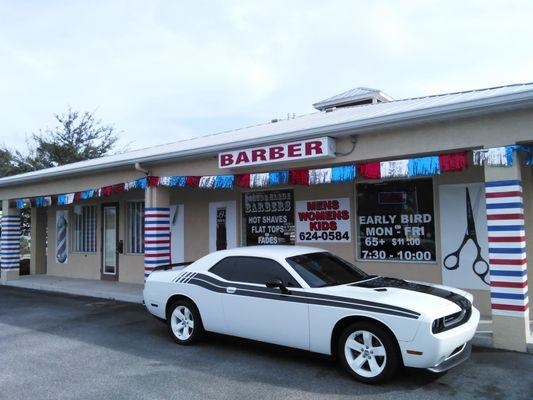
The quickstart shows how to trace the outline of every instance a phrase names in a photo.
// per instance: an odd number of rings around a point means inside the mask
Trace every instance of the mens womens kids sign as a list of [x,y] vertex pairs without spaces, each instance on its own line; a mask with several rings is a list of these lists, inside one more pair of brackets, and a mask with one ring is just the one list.
[[335,157],[336,144],[334,139],[327,137],[305,140],[290,143],[265,146],[219,153],[219,168],[233,168],[293,161],[300,161],[312,159],[329,158]]
[[338,199],[316,200],[296,201],[296,218],[297,240],[299,242],[317,243],[328,242],[351,242],[351,222],[350,201],[347,197]]

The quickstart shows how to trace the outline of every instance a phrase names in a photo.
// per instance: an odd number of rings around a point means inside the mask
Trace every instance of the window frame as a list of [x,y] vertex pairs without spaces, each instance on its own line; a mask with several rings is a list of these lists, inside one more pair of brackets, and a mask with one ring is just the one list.
[[[68,253],[75,254],[96,254],[98,251],[98,220],[99,216],[98,205],[95,203],[90,203],[88,204],[83,204],[74,206],[71,210],[68,210],[70,229],[69,237],[71,245],[70,244]],[[76,219],[77,215],[75,211],[75,207],[88,208],[90,207],[94,208],[94,226],[93,230],[94,242],[94,250],[87,251],[77,250],[78,240],[78,234],[76,228]],[[85,241],[88,243],[89,241],[86,237]],[[86,224],[87,228],[89,226]]]
[[262,287],[266,287],[265,283],[259,283],[242,281],[232,280],[225,278],[218,274],[212,271],[215,267],[225,260],[237,258],[243,258],[265,260],[272,262],[276,264],[289,275],[296,286],[287,286],[288,288],[293,289],[301,289],[302,286],[299,280],[302,279],[297,276],[280,262],[274,259],[266,257],[254,256],[235,255],[231,255],[223,258],[218,261],[212,266],[208,270],[208,272],[228,282],[232,282],[244,284],[249,285],[254,285]]
[[[441,256],[440,255],[440,246],[439,244],[441,239],[440,234],[440,210],[437,206],[437,202],[439,182],[437,181],[436,176],[418,176],[420,177],[404,178],[395,178],[374,180],[370,179],[362,179],[354,183],[353,190],[355,223],[354,224],[355,252],[355,261],[361,263],[379,263],[404,264],[437,265]],[[431,180],[432,184],[432,192],[433,200],[432,204],[433,208],[434,235],[435,239],[435,261],[413,260],[399,260],[389,259],[383,260],[375,259],[371,260],[360,257],[359,225],[358,212],[358,188],[359,184],[371,184],[392,183],[404,181],[417,181],[420,180]]]
[[[124,254],[134,256],[139,256],[144,255],[145,249],[144,225],[145,200],[127,200],[125,209],[126,217],[124,220],[125,226],[125,234],[126,246]],[[130,205],[135,203],[142,203],[142,210],[143,214],[141,223],[140,230],[138,224],[136,227],[136,232],[141,235],[140,244],[141,248],[139,252],[135,252],[131,251],[133,242],[131,235],[130,237],[131,231],[130,222],[132,221],[132,217],[130,214]]]

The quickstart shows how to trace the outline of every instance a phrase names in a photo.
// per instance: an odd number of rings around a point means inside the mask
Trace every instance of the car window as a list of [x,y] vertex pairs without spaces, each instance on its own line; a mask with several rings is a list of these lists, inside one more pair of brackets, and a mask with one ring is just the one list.
[[328,252],[319,252],[317,253],[310,253],[288,258],[286,260],[291,266],[310,287],[320,287],[337,285],[357,282],[369,278],[370,276],[350,263]]
[[210,272],[217,275],[222,278],[227,280],[231,280],[231,277],[233,273],[233,267],[234,263],[232,257],[228,257],[221,260],[208,270]]
[[213,266],[209,271],[227,280],[232,281],[259,284],[263,284],[275,278],[280,278],[287,287],[301,287],[297,282],[284,267],[274,260],[256,257],[228,257],[223,259]]

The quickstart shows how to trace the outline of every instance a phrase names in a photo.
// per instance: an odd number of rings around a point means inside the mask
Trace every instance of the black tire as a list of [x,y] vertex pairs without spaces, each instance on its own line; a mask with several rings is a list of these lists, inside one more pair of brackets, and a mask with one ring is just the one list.
[[[204,330],[200,314],[195,304],[189,300],[185,299],[178,299],[172,303],[168,309],[166,321],[169,333],[175,342],[181,345],[190,345],[199,341],[204,336]],[[174,316],[174,311],[180,307],[181,314],[187,314],[182,312],[185,310],[189,310],[190,314],[190,318],[193,322],[193,327],[187,326],[187,329],[190,334],[187,338],[184,334],[181,338],[179,335],[179,330],[175,330],[176,324],[180,322],[177,317]],[[173,326],[173,318],[174,320],[174,329]]]
[[[387,331],[377,324],[365,321],[352,323],[342,331],[337,344],[337,354],[340,361],[344,368],[356,379],[364,383],[372,384],[386,381],[392,377],[401,365],[400,356],[395,338]],[[362,331],[371,332],[370,340],[372,344],[367,351],[364,342]],[[356,343],[357,350],[348,349],[345,351],[346,341],[350,338],[351,344]],[[351,359],[355,367],[362,361],[362,365],[356,369],[352,368],[348,359],[346,352]],[[382,346],[386,357],[375,355],[374,352],[379,347],[379,353],[383,352]],[[371,362],[374,367],[377,366],[373,371],[371,367]],[[369,353],[372,348],[372,354]],[[355,342],[351,341],[353,338]]]

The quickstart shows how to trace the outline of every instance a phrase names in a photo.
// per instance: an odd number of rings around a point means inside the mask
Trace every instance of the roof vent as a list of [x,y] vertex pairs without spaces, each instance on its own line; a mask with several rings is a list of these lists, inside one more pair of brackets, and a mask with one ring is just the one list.
[[392,98],[378,89],[374,89],[365,87],[358,87],[318,102],[313,104],[314,108],[320,111],[329,111],[335,108],[349,107],[354,106],[368,104],[376,104],[376,103],[392,101]]

